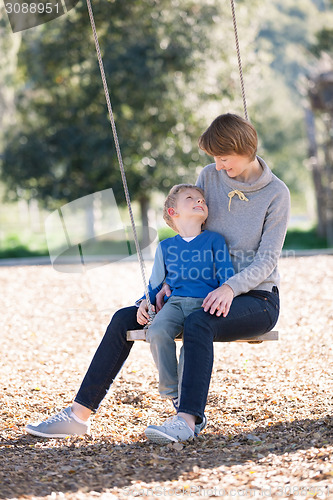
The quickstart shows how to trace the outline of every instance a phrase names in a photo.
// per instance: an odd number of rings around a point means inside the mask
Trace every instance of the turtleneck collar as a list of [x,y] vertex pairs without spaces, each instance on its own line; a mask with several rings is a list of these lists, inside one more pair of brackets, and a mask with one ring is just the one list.
[[230,190],[236,190],[249,193],[250,192],[256,191],[264,187],[271,182],[273,174],[263,159],[258,156],[256,156],[263,170],[261,175],[255,182],[251,183],[241,182],[236,180],[229,177],[226,171],[222,170],[218,173],[223,176],[223,180],[226,185],[232,189]]

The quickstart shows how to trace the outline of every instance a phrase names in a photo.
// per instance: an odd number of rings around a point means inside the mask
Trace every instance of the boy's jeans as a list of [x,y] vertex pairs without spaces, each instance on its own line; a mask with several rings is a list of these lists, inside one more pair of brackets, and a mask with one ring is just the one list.
[[172,296],[157,314],[147,332],[146,339],[149,342],[152,355],[159,372],[159,391],[162,398],[176,398],[180,393],[178,390],[178,382],[181,378],[183,367],[183,350],[181,349],[179,360],[179,365],[177,361],[175,338],[182,331],[185,320],[191,313],[199,309],[203,303],[203,298]]
[[[199,420],[203,417],[209,386],[213,361],[213,341],[226,342],[243,338],[249,338],[266,332],[272,329],[276,323],[279,312],[279,301],[277,289],[273,292],[253,291],[235,298],[231,306],[229,314],[226,318],[217,317],[205,312],[201,309],[189,315],[185,321],[183,334],[186,356],[184,367],[180,410],[198,416]],[[76,397],[75,401],[95,412],[107,393],[111,384],[129,355],[133,342],[126,341],[126,334],[127,330],[143,328],[136,322],[137,306],[131,306],[120,310],[115,313],[93,358]]]

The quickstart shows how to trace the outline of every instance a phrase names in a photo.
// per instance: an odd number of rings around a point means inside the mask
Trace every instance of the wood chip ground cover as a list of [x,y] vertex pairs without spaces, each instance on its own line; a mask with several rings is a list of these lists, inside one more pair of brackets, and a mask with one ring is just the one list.
[[70,404],[113,312],[123,306],[131,304],[143,291],[136,262],[123,262],[94,269],[84,273],[58,273],[50,267],[0,267],[1,303],[1,333],[0,498],[101,499],[214,497],[227,498],[333,498],[333,352],[332,343],[333,321],[333,256],[310,257],[281,259],[280,264],[282,279],[281,295],[282,311],[278,326],[281,341],[256,345],[228,343],[215,345],[215,362],[207,408],[208,426],[200,437],[192,443],[163,446],[148,444],[143,433],[147,424],[159,422],[173,414],[171,405],[161,400],[157,390],[157,376],[147,344],[136,341],[129,358],[93,421],[91,436],[48,440],[27,435],[23,430],[26,423],[47,417]]

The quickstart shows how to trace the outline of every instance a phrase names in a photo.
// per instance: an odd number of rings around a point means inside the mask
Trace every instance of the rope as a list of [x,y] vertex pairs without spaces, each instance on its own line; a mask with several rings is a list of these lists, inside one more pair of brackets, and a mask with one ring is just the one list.
[[137,253],[141,271],[145,294],[147,301],[150,320],[152,320],[154,316],[148,290],[144,262],[138,239],[129,193],[125,171],[123,164],[122,156],[119,143],[113,112],[109,93],[106,79],[102,57],[99,44],[97,32],[90,0],[86,0],[91,26],[93,33],[100,71],[110,120],[115,146],[124,189],[127,204]]
[[249,121],[246,98],[244,80],[243,76],[242,63],[241,59],[239,43],[237,25],[236,17],[234,0],[230,0],[232,13],[234,33],[235,37],[235,42],[237,55],[239,72],[241,88],[242,99],[243,101],[244,115],[246,120]]

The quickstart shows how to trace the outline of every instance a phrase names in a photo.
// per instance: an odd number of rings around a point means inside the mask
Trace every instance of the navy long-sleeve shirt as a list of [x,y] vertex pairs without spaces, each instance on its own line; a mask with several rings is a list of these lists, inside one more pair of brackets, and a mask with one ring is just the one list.
[[234,268],[223,236],[218,233],[206,230],[188,242],[179,235],[166,239],[159,243],[155,256],[153,268],[148,287],[151,302],[155,304],[156,295],[165,281],[170,286],[171,294],[177,296],[205,298],[207,294],[219,287],[234,274]]

